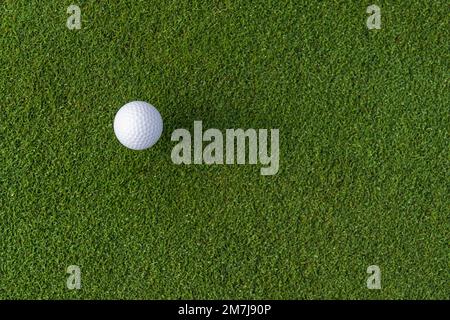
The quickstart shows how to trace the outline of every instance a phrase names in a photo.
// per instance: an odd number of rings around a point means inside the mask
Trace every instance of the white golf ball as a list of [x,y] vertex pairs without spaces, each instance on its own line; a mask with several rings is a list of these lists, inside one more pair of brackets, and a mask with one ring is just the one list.
[[114,120],[114,132],[119,141],[126,147],[133,150],[142,150],[152,147],[159,139],[163,130],[163,121],[161,116],[157,109],[148,103],[141,101],[135,101],[125,104],[117,113]]

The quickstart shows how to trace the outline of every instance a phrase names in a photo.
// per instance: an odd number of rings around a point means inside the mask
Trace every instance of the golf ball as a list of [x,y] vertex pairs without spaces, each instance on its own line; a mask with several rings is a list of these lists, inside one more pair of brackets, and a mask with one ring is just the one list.
[[152,147],[159,139],[163,130],[163,121],[161,115],[155,107],[146,102],[140,101],[135,101],[125,104],[117,113],[114,120],[114,132],[119,141],[126,147],[133,150],[142,150]]

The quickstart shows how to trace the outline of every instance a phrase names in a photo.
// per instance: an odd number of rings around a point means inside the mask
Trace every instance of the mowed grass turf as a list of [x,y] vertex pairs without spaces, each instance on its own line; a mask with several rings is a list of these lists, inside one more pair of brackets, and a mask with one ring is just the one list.
[[[67,8],[73,1],[2,0],[0,10],[0,299],[179,299],[445,299],[449,297],[449,86],[448,6],[445,1],[309,1],[240,0],[188,1],[76,1],[82,11],[82,30],[67,30]],[[176,166],[171,162],[171,134],[177,127],[192,130],[194,120],[202,120],[204,128],[278,128],[280,132],[280,170],[276,176],[260,176],[259,165]],[[125,149],[115,138],[112,126],[115,113],[124,103],[142,99],[156,106],[164,117],[164,134],[156,146],[142,153]],[[70,292],[66,287],[66,267],[77,264],[82,270],[82,290]],[[381,6],[382,30],[368,30],[366,7],[372,3]],[[368,290],[366,268],[378,264],[382,273],[382,290]]]

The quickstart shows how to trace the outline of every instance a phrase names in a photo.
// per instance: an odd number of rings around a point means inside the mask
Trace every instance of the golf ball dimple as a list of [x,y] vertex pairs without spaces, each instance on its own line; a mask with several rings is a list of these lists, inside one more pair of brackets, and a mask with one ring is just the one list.
[[114,120],[114,132],[119,141],[126,147],[133,150],[142,150],[152,147],[159,139],[163,130],[163,121],[161,115],[155,107],[146,102],[140,101],[134,101],[124,105],[117,113]]

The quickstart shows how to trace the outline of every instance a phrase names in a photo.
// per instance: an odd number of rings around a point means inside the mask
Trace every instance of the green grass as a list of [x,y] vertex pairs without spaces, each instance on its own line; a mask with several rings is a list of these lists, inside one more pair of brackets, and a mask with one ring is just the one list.
[[[448,9],[446,1],[375,1],[365,2],[334,1],[214,0],[192,5],[189,1],[150,1],[122,0],[109,4],[91,1],[0,0],[0,299],[82,299],[225,299],[448,299],[449,245],[449,54]],[[194,120],[202,120],[205,128],[280,128],[281,167],[277,176],[261,177],[258,166],[179,166],[172,164],[170,135],[177,127],[192,130]],[[158,107],[166,124],[161,142],[146,152],[133,152],[122,147],[113,136],[112,121],[119,107],[131,100],[146,100]],[[73,31],[66,29],[67,7],[74,2],[82,8],[83,30]],[[382,8],[382,30],[366,29],[366,7],[374,2]],[[81,266],[83,290],[75,291],[65,289],[68,265]],[[366,289],[366,268],[375,264],[381,267],[383,290]]]

